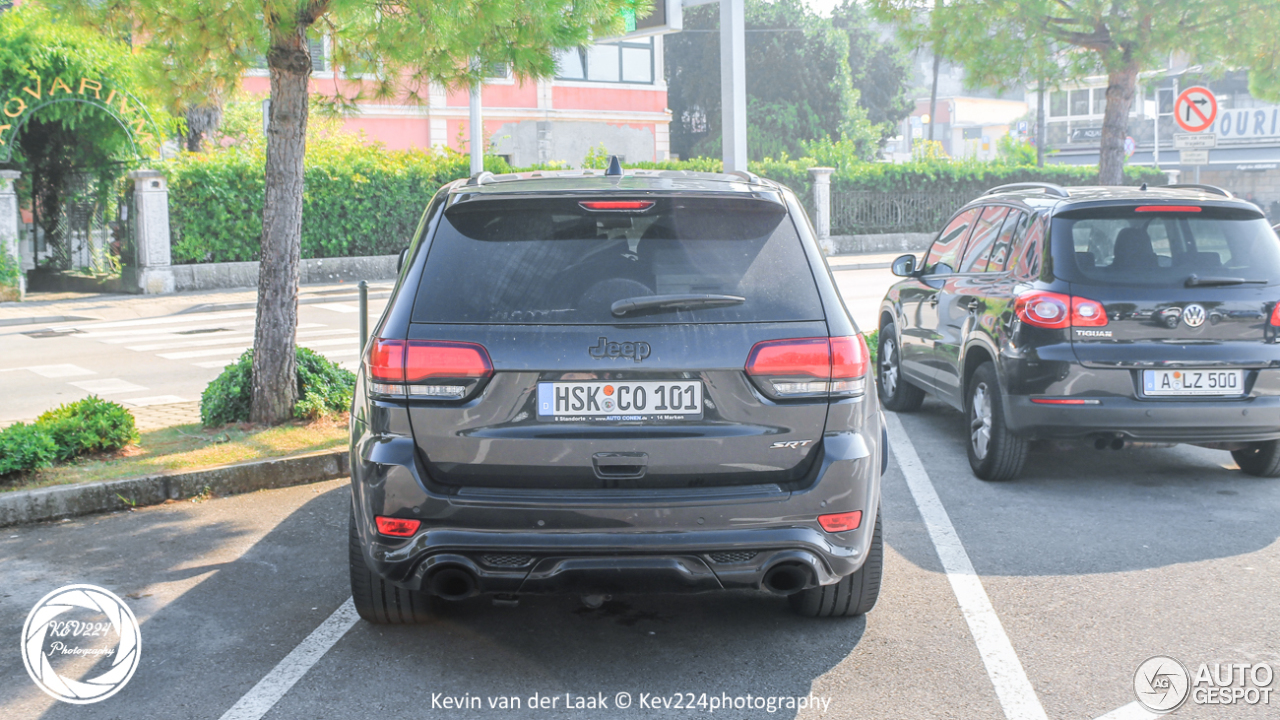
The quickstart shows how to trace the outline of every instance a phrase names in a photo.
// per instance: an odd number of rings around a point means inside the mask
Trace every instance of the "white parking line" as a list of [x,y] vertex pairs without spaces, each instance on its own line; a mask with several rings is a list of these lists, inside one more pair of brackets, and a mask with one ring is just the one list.
[[352,599],[348,598],[337,610],[296,647],[231,708],[222,716],[220,720],[260,720],[305,674],[358,620]]
[[958,602],[967,622],[1007,720],[1047,720],[1046,714],[1005,632],[985,590],[914,447],[896,415],[889,412],[886,416],[890,446],[921,515]]

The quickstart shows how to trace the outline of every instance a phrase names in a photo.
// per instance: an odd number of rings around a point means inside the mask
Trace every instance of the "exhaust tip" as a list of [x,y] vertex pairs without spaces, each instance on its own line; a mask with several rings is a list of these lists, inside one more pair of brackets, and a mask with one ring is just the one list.
[[797,563],[781,563],[769,569],[764,576],[762,584],[768,591],[781,595],[789,595],[801,591],[811,584],[811,574],[809,569]]
[[1120,437],[1115,437],[1111,442],[1109,447],[1113,450],[1122,450],[1125,446],[1125,440]]
[[432,574],[428,584],[431,593],[444,599],[453,601],[460,600],[473,596],[477,593],[477,581],[471,573],[461,568],[453,567],[448,567],[439,570]]

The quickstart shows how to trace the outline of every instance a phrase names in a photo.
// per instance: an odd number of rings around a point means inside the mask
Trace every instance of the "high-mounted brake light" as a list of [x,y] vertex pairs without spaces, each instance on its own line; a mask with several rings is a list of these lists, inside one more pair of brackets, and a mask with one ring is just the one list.
[[766,394],[779,398],[816,397],[830,395],[843,396],[861,395],[865,391],[866,375],[869,364],[869,355],[864,339],[860,336],[832,338],[804,338],[759,342],[752,347],[745,368],[746,372]]
[[421,521],[416,519],[410,519],[396,518],[381,516],[376,516],[375,521],[377,529],[380,534],[396,537],[409,537],[415,534],[421,526]]
[[627,211],[636,212],[648,210],[655,205],[655,201],[587,201],[578,203],[582,208],[591,211]]
[[1064,329],[1070,327],[1102,327],[1108,324],[1105,308],[1101,303],[1090,299],[1045,291],[1032,291],[1018,296],[1015,300],[1015,314],[1021,321],[1036,327],[1052,329]]
[[823,515],[818,517],[819,523],[825,531],[832,533],[843,532],[857,529],[860,525],[862,514],[861,510],[843,513]]
[[1198,213],[1202,211],[1202,207],[1197,206],[1159,205],[1150,205],[1146,206],[1139,206],[1135,208],[1135,212],[1171,212]]
[[465,397],[478,383],[491,377],[493,373],[492,364],[485,348],[479,344],[463,342],[416,340],[399,340],[376,338],[370,341],[366,359],[366,365],[373,393],[391,396],[406,396],[428,399],[455,400]]

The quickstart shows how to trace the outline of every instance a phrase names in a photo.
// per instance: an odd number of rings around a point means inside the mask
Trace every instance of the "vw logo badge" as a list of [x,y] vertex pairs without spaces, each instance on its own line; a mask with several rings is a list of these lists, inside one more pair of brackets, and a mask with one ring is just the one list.
[[1188,326],[1193,328],[1201,326],[1206,320],[1206,312],[1204,308],[1198,304],[1192,304],[1185,307],[1182,313],[1182,319]]

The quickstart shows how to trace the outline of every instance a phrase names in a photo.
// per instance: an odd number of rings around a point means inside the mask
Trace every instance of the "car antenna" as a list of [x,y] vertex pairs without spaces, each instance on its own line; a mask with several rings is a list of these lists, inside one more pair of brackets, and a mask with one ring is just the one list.
[[1148,188],[1148,184],[1144,181],[1141,185],[1139,189],[1141,191],[1146,191]]
[[605,173],[605,177],[615,176],[620,177],[624,175],[621,161],[617,155],[611,155],[610,158],[608,168]]

